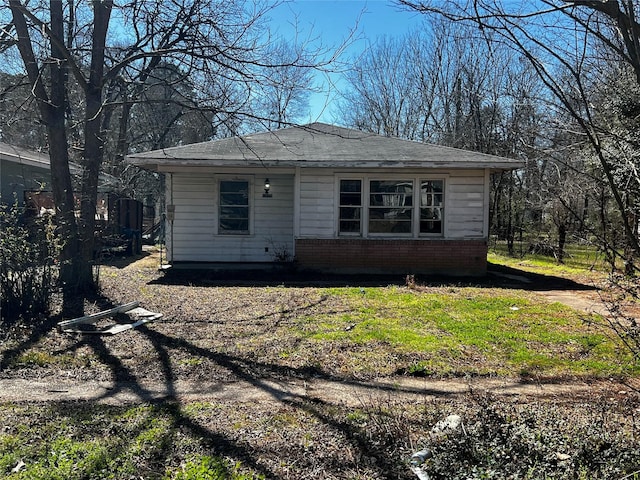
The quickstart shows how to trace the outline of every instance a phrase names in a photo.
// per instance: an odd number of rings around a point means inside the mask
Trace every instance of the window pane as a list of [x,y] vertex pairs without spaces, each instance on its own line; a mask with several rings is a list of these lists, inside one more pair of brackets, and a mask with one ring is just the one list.
[[421,220],[441,220],[441,209],[436,207],[437,208],[422,208],[421,211]]
[[339,228],[341,233],[360,233],[360,222],[359,220],[353,221],[346,220],[342,220],[341,219]]
[[426,233],[437,234],[442,233],[442,222],[439,220],[427,220],[421,219],[420,226],[420,233]]
[[388,181],[378,181],[370,181],[370,206],[412,206],[413,194],[413,184],[410,180]]
[[361,193],[361,180],[341,180],[340,185],[340,191],[342,192]]
[[421,187],[423,192],[434,193],[442,193],[443,189],[443,180],[427,180],[422,182],[422,187]]
[[394,220],[386,220],[370,219],[369,224],[369,232],[372,233],[411,233],[411,220],[400,220],[402,219]]
[[442,234],[442,217],[444,209],[444,180],[425,180],[421,182],[420,203],[421,203],[420,218],[420,233],[425,234]]
[[247,205],[248,199],[247,194],[235,193],[221,193],[220,197],[220,201],[221,205]]
[[369,231],[372,233],[411,233],[411,209],[385,208],[376,208],[370,210],[369,225]]
[[220,223],[220,230],[223,232],[230,232],[243,233],[248,232],[248,219],[237,219],[221,218]]
[[341,207],[340,210],[340,219],[360,219],[361,215],[361,208],[355,207]]
[[369,232],[375,234],[410,234],[412,230],[413,192],[413,182],[409,180],[372,180],[370,184],[369,207]]
[[249,189],[249,183],[246,181],[220,181],[219,212],[219,233],[249,233],[249,199],[248,195]]
[[361,194],[359,193],[341,193],[340,196],[340,204],[343,205],[355,205],[360,206],[361,204]]
[[339,234],[361,234],[361,228],[362,196],[362,180],[348,179],[350,180],[340,180],[340,191],[339,226]]
[[[427,198],[438,198],[443,199],[443,181],[439,180],[430,180],[428,181],[421,181],[421,198],[424,202]],[[423,206],[425,204],[423,201]]]
[[244,181],[220,181],[220,193],[236,193],[243,194],[246,198],[248,191],[248,182]]
[[221,207],[220,212],[221,217],[228,218],[239,218],[248,219],[248,207]]

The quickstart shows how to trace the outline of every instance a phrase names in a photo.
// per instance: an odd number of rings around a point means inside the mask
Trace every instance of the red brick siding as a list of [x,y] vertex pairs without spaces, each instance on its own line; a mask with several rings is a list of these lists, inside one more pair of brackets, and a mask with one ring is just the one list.
[[297,239],[295,248],[297,265],[303,269],[347,273],[435,274],[480,276],[486,274],[487,264],[487,243],[483,240],[435,240],[427,239],[415,240],[325,239]]

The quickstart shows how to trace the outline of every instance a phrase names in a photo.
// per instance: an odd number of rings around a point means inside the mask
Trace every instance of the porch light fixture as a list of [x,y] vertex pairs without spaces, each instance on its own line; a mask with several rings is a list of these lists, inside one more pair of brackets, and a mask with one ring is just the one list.
[[272,194],[270,192],[270,183],[268,178],[266,178],[264,182],[264,192],[262,196],[267,198],[272,197]]

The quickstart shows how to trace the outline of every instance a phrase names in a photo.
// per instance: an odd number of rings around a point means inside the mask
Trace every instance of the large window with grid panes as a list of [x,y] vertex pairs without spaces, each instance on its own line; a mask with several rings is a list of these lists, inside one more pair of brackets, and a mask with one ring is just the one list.
[[338,216],[338,232],[340,236],[405,236],[409,237],[430,236],[442,236],[444,231],[445,182],[443,178],[411,178],[411,177],[392,179],[370,177],[368,178],[340,178],[338,182],[339,197]]

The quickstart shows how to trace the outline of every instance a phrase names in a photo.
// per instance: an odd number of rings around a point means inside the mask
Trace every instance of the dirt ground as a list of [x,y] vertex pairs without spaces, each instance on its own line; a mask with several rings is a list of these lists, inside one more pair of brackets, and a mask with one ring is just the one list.
[[[431,445],[435,450],[428,469],[432,479],[527,478],[628,478],[640,461],[636,432],[640,413],[640,383],[637,379],[541,378],[508,378],[491,374],[420,378],[399,374],[399,366],[412,364],[417,359],[381,344],[360,346],[337,341],[305,344],[285,332],[300,327],[300,318],[349,313],[338,296],[326,295],[314,286],[360,286],[364,293],[369,286],[404,285],[404,278],[303,278],[282,273],[276,276],[251,272],[233,276],[196,272],[166,275],[158,272],[158,252],[148,252],[137,259],[120,259],[99,269],[102,293],[85,306],[88,314],[138,299],[146,309],[165,314],[162,319],[113,336],[86,333],[68,334],[55,329],[59,316],[0,333],[0,403],[7,408],[0,410],[0,434],[18,435],[24,427],[34,432],[56,421],[90,440],[117,437],[114,468],[123,463],[119,451],[135,450],[136,437],[127,428],[132,410],[142,417],[142,434],[154,432],[157,422],[169,423],[168,431],[157,440],[163,448],[136,455],[135,464],[141,475],[120,478],[165,478],[166,471],[179,471],[189,459],[219,454],[266,478],[291,479],[416,479],[408,460],[412,452],[429,441],[433,425],[453,412],[464,418],[464,431]],[[472,281],[480,287],[521,290],[587,312],[606,312],[598,287],[584,282],[499,269],[485,279]],[[438,278],[430,284],[414,287],[451,292],[463,283]],[[114,412],[108,421],[101,420],[105,412]],[[112,320],[101,320],[96,327],[105,327]],[[125,316],[116,316],[117,322],[131,321]],[[466,363],[458,371],[469,371]]]
[[293,399],[352,407],[358,407],[363,402],[374,403],[391,399],[402,402],[430,401],[436,399],[460,399],[469,394],[485,394],[525,403],[532,400],[543,400],[557,403],[582,402],[599,398],[614,398],[619,399],[634,395],[639,391],[640,383],[636,380],[619,381],[614,379],[593,381],[575,380],[527,382],[516,379],[495,378],[437,379],[398,378],[356,382],[334,381],[321,379],[287,380],[256,379],[251,381],[241,380],[222,382],[198,382],[179,380],[168,384],[163,382],[81,381],[53,376],[37,380],[16,378],[0,378],[0,402],[41,401],[94,401],[107,404],[127,404],[141,401],[150,402],[173,400],[185,403],[197,401],[220,402],[260,402],[263,406]]
[[[280,402],[287,398],[307,399],[346,405],[357,405],[363,398],[380,399],[392,396],[406,401],[458,397],[473,392],[485,392],[526,401],[527,397],[560,401],[631,394],[640,388],[638,380],[535,379],[470,376],[463,378],[417,378],[395,375],[376,377],[345,378],[338,373],[320,376],[313,366],[300,365],[284,368],[251,359],[251,355],[260,356],[265,352],[241,353],[228,343],[267,333],[274,323],[286,322],[290,316],[313,312],[314,308],[339,309],[339,305],[321,305],[327,299],[301,294],[296,288],[319,283],[305,278],[284,276],[275,280],[252,273],[235,276],[190,272],[189,282],[180,274],[165,279],[157,270],[160,253],[152,250],[135,259],[118,259],[100,271],[103,288],[115,304],[132,301],[131,291],[142,292],[144,307],[166,314],[158,323],[110,337],[88,334],[67,334],[51,329],[39,337],[37,331],[20,346],[4,352],[3,368],[0,372],[0,401],[41,400],[94,400],[107,403],[119,403],[168,399],[195,400]],[[598,287],[566,279],[548,277],[501,268],[494,269],[485,281],[489,285],[526,289],[550,302],[559,302],[586,313],[609,314]],[[50,350],[62,358],[62,368],[56,368],[59,362],[34,359],[32,368],[7,369],[8,358],[31,344],[40,343],[40,350]],[[291,286],[288,293],[267,292],[264,298],[247,285],[266,283]],[[350,279],[357,284],[395,282],[402,283],[402,279],[386,278]],[[89,313],[112,306],[103,298],[88,306]],[[342,283],[344,279],[322,278],[320,284]],[[326,355],[340,356],[333,351]]]

